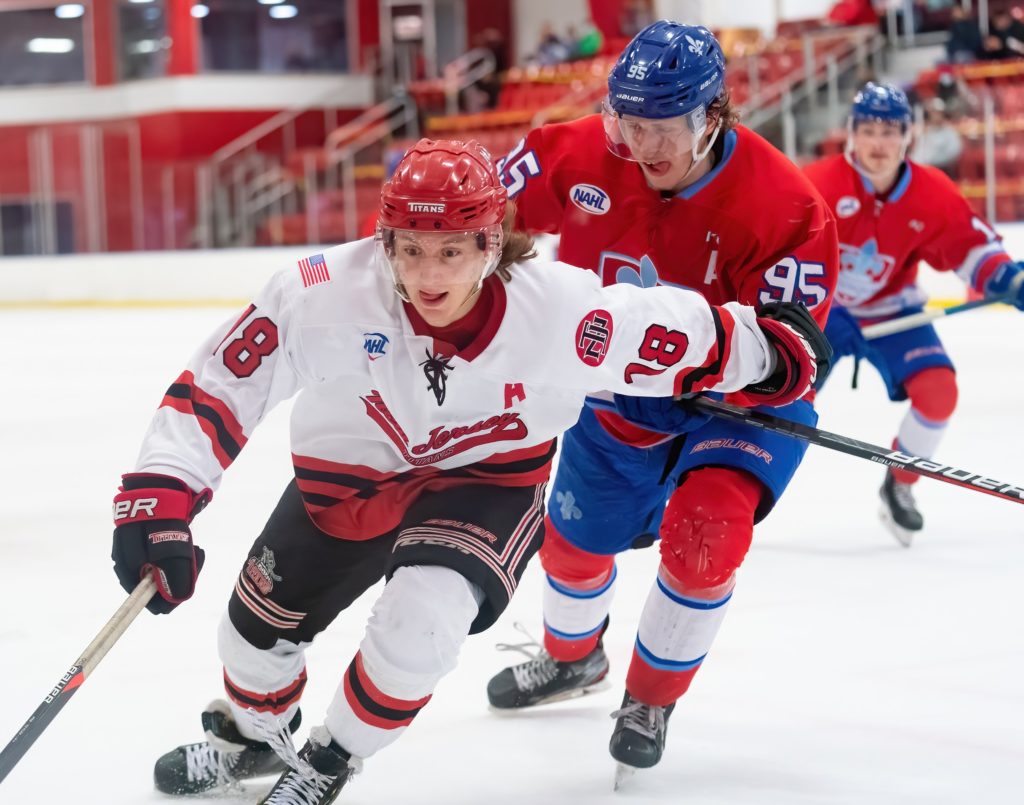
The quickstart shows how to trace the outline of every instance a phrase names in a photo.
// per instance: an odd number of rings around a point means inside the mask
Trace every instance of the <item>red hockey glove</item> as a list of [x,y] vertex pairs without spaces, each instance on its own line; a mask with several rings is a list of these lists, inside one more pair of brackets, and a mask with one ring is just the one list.
[[782,406],[800,399],[814,387],[823,382],[831,366],[832,350],[824,334],[804,305],[800,303],[785,303],[773,302],[763,306],[758,312],[758,323],[776,354],[775,368],[767,378],[738,392],[735,398],[742,404],[753,406],[758,405]]
[[181,481],[170,476],[155,474],[127,474],[122,477],[123,484],[114,499],[113,512],[115,525],[112,552],[115,573],[124,589],[130,593],[146,573],[151,573],[159,592],[146,607],[155,614],[166,614],[193,594],[197,577],[204,563],[204,550],[193,545],[189,524],[195,515],[205,507],[212,497],[212,492],[207,488],[197,495]]

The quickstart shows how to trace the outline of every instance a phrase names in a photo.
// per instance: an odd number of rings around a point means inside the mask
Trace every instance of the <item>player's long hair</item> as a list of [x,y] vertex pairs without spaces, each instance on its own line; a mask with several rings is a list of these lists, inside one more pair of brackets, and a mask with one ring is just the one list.
[[711,128],[711,121],[715,120],[721,123],[720,135],[723,135],[737,126],[740,121],[739,111],[731,104],[731,91],[727,88],[707,107],[707,115],[709,119],[709,128]]
[[503,240],[503,246],[496,272],[505,283],[511,280],[511,265],[535,258],[537,254],[532,236],[523,231],[514,229],[516,207],[514,202],[507,202],[505,215],[502,222]]

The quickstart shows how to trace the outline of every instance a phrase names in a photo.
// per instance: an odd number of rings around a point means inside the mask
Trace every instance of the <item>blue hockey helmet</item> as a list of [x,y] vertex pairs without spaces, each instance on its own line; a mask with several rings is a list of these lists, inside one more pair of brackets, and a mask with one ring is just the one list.
[[894,85],[868,82],[855,94],[847,124],[847,136],[844,154],[848,163],[863,174],[863,170],[856,160],[855,152],[854,133],[859,123],[878,122],[898,124],[902,133],[902,140],[899,153],[899,162],[904,161],[912,139],[912,129],[913,113],[906,93]]
[[647,159],[638,152],[658,153],[658,160],[690,154],[692,159],[687,175],[707,156],[721,128],[720,120],[706,143],[701,143],[707,129],[707,108],[724,93],[725,60],[719,43],[707,28],[662,20],[648,26],[634,37],[613,66],[608,79],[608,96],[603,106],[604,125],[607,145],[613,154],[632,161]]
[[853,127],[862,122],[873,121],[899,123],[904,131],[909,130],[913,115],[907,95],[900,89],[893,85],[868,82],[858,92],[853,101],[850,114],[850,122]]
[[611,70],[608,80],[608,105],[616,114],[658,119],[686,115],[697,109],[706,111],[708,106],[721,95],[724,88],[725,59],[718,41],[707,28],[662,20],[648,26],[638,33],[624,50]]

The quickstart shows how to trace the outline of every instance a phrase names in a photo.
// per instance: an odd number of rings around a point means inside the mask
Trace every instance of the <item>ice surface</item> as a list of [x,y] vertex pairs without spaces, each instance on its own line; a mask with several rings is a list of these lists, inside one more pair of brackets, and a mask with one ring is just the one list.
[[[607,644],[613,662],[611,687],[601,694],[506,717],[488,712],[484,690],[488,676],[516,658],[495,651],[494,643],[516,639],[514,620],[540,633],[540,569],[535,561],[508,612],[490,632],[467,641],[459,666],[401,740],[371,760],[338,801],[347,803],[542,804],[653,803],[795,805],[802,803],[1016,803],[1024,801],[1024,629],[1024,507],[929,480],[917,487],[927,531],[906,551],[881,528],[876,515],[881,469],[864,461],[812,447],[786,498],[757,532],[728,617],[704,668],[672,718],[665,759],[612,794],[614,764],[606,750],[638,616],[658,561],[652,549],[624,555]],[[131,468],[146,421],[192,349],[212,326],[234,313],[225,309],[0,311],[0,449],[0,691],[0,744],[6,743],[125,597],[110,570],[110,502],[119,474]],[[198,711],[221,692],[214,629],[246,551],[289,477],[286,411],[279,410],[258,430],[194,531],[209,555],[197,595],[170,618],[143,613],[0,788],[0,804],[121,805],[170,801],[152,791],[151,765],[162,752],[200,736]],[[961,407],[938,457],[1007,481],[1024,482],[1020,421],[1024,403],[1024,318],[1007,310],[966,314],[938,324],[960,371]],[[872,369],[864,367],[858,392],[848,389],[851,365],[846,361],[821,396],[822,427],[887,445],[902,409],[887,402]],[[375,589],[339,618],[310,653],[305,726],[317,723],[359,640]]]

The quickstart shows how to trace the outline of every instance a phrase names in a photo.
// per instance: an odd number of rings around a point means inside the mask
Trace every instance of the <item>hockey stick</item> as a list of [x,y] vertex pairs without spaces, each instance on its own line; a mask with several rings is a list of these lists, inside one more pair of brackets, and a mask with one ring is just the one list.
[[697,409],[711,415],[797,438],[821,446],[891,467],[984,493],[1017,503],[1024,503],[1024,488],[1003,482],[962,469],[909,454],[884,448],[759,411],[747,409],[700,396],[690,400],[690,404]]
[[0,784],[2,782],[95,668],[153,596],[157,588],[153,580],[148,574],[136,587],[78,659],[65,673],[22,727],[0,753]]
[[997,303],[1008,303],[1008,297],[994,297],[970,301],[946,308],[940,308],[897,318],[864,327],[861,332],[864,338],[869,340],[916,328],[938,319]]

